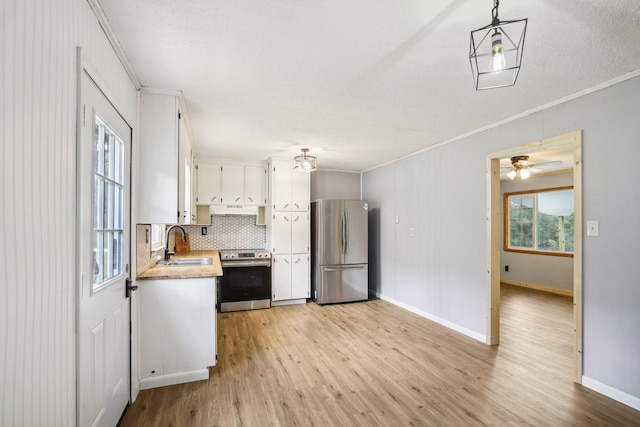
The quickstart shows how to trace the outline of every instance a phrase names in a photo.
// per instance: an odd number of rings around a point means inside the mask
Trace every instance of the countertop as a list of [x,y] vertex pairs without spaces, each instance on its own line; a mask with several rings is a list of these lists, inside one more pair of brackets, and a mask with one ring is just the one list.
[[159,279],[185,279],[192,278],[213,277],[222,276],[222,270],[218,250],[209,250],[205,251],[190,251],[178,253],[171,258],[200,257],[212,258],[212,265],[188,266],[173,266],[169,267],[161,265],[154,266],[145,271],[137,277],[138,280]]

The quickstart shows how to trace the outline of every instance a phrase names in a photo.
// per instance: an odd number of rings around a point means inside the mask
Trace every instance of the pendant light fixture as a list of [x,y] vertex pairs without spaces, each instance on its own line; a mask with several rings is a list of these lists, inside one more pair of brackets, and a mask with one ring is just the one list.
[[490,89],[514,85],[520,70],[524,42],[527,23],[527,19],[500,21],[498,15],[499,0],[494,0],[494,6],[492,10],[492,20],[491,24],[471,32],[470,49],[469,56],[476,90]]
[[302,154],[294,157],[294,170],[309,173],[317,169],[317,158],[314,156],[308,155],[309,149],[307,148],[302,148],[301,150]]

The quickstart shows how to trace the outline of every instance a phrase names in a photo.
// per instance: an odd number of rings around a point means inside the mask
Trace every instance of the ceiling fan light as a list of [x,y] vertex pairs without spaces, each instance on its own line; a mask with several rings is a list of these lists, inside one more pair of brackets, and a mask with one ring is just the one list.
[[308,155],[309,149],[301,148],[302,154],[294,157],[294,170],[309,173],[313,171],[317,170],[317,157]]
[[508,177],[513,180],[516,176],[517,174],[516,170],[512,169],[513,170],[510,170],[507,174]]
[[530,171],[526,168],[523,168],[522,170],[521,168],[519,172],[521,180],[522,179],[527,179],[530,175]]

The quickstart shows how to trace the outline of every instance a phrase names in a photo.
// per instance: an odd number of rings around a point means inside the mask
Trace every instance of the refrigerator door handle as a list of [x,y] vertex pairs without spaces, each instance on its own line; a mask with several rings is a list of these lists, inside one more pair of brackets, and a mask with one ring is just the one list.
[[366,267],[363,265],[359,265],[357,266],[348,266],[328,267],[323,267],[323,271],[330,272],[334,272],[346,270],[362,270]]
[[343,210],[341,217],[341,252],[343,256],[346,253],[345,250],[346,243],[345,238],[345,222],[346,224],[345,217],[345,213]]
[[345,221],[344,222],[345,226],[345,230],[344,249],[343,248],[344,254],[348,254],[349,230],[349,218],[348,213],[346,210],[344,213],[344,217]]

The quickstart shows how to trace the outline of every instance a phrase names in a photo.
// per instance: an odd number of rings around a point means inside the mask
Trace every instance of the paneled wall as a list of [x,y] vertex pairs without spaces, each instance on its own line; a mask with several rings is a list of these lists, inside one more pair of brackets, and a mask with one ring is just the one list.
[[310,185],[310,191],[311,201],[319,199],[353,199],[357,200],[361,199],[361,173],[330,171],[316,171],[311,174]]
[[486,190],[486,159],[489,154],[578,130],[583,130],[583,221],[598,220],[600,224],[600,237],[588,237],[583,229],[583,305],[584,369],[583,384],[640,409],[640,278],[640,233],[636,224],[640,207],[640,192],[633,187],[637,181],[637,160],[640,156],[640,76],[630,79],[476,134],[366,172],[363,176],[363,196],[374,208],[370,240],[380,242],[380,252],[371,261],[370,268],[374,271],[370,286],[382,296],[462,330],[486,336],[487,279]]
[[76,134],[76,46],[82,47],[85,61],[130,124],[135,126],[138,94],[113,51],[86,0],[4,0],[1,7],[2,23],[0,40],[1,124],[0,167],[2,171],[0,221],[3,225],[3,243],[0,248],[0,426],[75,426],[75,364],[76,220],[75,154]]

